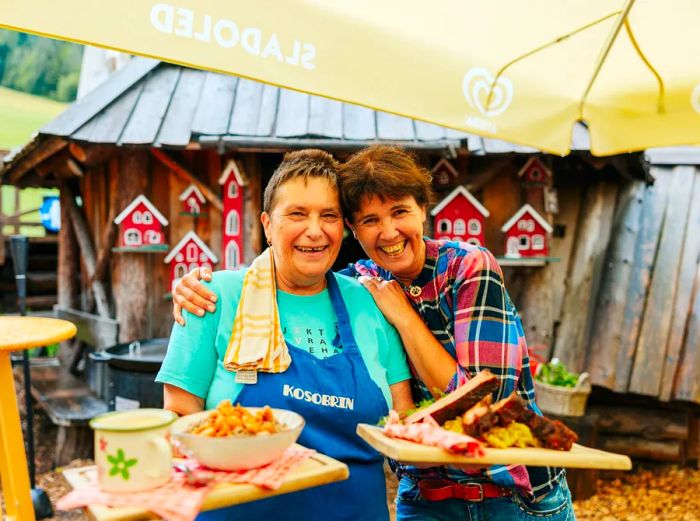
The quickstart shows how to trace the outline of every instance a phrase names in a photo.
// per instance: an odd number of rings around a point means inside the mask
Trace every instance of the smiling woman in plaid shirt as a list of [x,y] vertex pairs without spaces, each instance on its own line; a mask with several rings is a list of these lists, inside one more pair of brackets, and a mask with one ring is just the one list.
[[[395,147],[375,146],[363,150],[352,156],[341,168],[340,187],[348,224],[370,259],[351,265],[344,273],[360,277],[384,314],[401,335],[414,375],[414,397],[417,401],[454,388],[486,367],[500,379],[500,387],[493,396],[496,401],[516,391],[533,411],[540,412],[535,403],[528,353],[521,322],[504,286],[502,272],[493,255],[484,248],[460,242],[438,241],[423,237],[423,225],[431,195],[431,173],[417,165],[410,155]],[[444,467],[416,468],[393,463],[400,481],[397,500],[398,521],[519,520],[573,521],[574,514],[564,470],[550,467],[497,466],[481,469]],[[202,312],[210,306],[206,288],[195,280],[200,275],[199,271],[185,277],[176,290],[176,302],[193,312]],[[458,485],[450,488],[456,497],[433,494],[426,484],[426,477]],[[176,319],[182,320],[176,303]]]

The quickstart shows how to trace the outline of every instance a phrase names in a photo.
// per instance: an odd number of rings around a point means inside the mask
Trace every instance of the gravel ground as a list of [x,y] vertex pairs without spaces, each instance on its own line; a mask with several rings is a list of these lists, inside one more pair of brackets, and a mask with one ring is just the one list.
[[[576,501],[574,505],[578,521],[700,521],[700,469],[690,467],[682,468],[672,465],[635,464],[634,470],[626,473],[616,472],[602,472],[598,482],[598,494],[584,501]],[[46,491],[54,505],[60,497],[68,491],[68,487],[58,470],[51,470],[53,444],[56,438],[56,429],[42,412],[35,409],[34,429],[36,444],[37,485]],[[60,521],[71,521],[87,518],[79,511],[56,512],[52,519]],[[393,475],[387,472],[387,483],[389,491],[389,504],[393,519],[393,500],[396,489],[396,481]],[[91,464],[90,460],[75,460],[65,467],[76,467]],[[19,392],[20,409],[23,410],[23,394]],[[4,515],[4,501],[1,509]]]

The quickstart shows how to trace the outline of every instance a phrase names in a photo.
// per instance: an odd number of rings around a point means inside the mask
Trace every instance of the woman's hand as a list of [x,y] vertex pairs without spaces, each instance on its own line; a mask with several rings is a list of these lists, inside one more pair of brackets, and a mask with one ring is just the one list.
[[409,316],[418,314],[412,307],[402,287],[397,281],[393,280],[388,281],[377,277],[370,277],[362,276],[357,279],[371,294],[377,306],[388,321],[395,327],[400,330]]
[[214,312],[216,309],[215,303],[217,299],[216,295],[201,283],[200,280],[212,281],[212,272],[210,268],[203,267],[201,268],[195,268],[183,277],[174,289],[173,296],[173,316],[176,322],[182,326],[186,325],[182,313],[183,308],[189,312],[202,317],[206,311]]

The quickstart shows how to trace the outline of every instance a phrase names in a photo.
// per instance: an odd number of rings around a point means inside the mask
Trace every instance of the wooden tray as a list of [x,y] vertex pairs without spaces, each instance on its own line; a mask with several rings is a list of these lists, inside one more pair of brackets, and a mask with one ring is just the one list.
[[[202,506],[202,510],[210,510],[262,499],[348,479],[349,473],[348,466],[339,461],[317,452],[290,472],[285,481],[279,489],[271,491],[262,489],[254,485],[246,484],[220,483],[206,496]],[[136,521],[152,519],[159,519],[156,515],[144,509],[129,507],[110,507],[103,505],[90,505],[84,509],[88,518],[93,521]],[[64,476],[73,489],[78,489],[97,482],[97,473],[95,465],[77,468],[67,469],[62,472]]]
[[470,457],[455,455],[440,448],[427,446],[412,442],[388,437],[383,432],[381,428],[365,424],[358,424],[357,434],[376,450],[387,457],[403,463],[414,463],[443,465],[456,464],[520,464],[532,466],[548,466],[574,468],[630,470],[632,466],[630,458],[624,455],[612,453],[575,444],[570,451],[562,451],[538,448],[511,448],[505,449],[485,448],[486,455],[479,457]]

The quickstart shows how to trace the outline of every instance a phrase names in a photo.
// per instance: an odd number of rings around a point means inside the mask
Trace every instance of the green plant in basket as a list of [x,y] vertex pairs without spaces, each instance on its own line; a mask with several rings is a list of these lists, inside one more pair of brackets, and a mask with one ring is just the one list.
[[566,365],[560,362],[557,358],[553,358],[549,363],[540,364],[538,371],[535,377],[539,382],[562,387],[570,387],[572,388],[576,386],[579,378],[578,374],[570,372],[566,367]]

